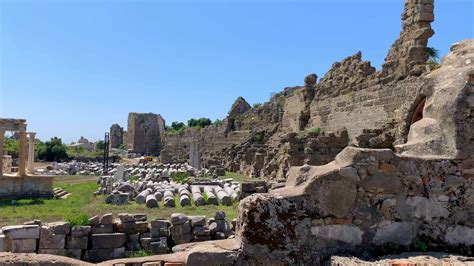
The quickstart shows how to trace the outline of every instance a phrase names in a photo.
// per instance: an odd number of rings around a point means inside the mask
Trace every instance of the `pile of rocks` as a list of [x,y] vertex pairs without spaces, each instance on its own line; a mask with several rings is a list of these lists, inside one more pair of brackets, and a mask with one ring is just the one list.
[[235,233],[235,226],[236,220],[232,221],[232,227],[225,221],[225,212],[217,212],[214,217],[209,219],[207,224],[205,216],[188,216],[178,213],[172,215],[170,220],[158,219],[148,222],[146,214],[134,214],[122,213],[114,220],[112,214],[91,217],[86,225],[78,225],[72,226],[66,222],[42,223],[38,221],[29,222],[23,225],[4,226],[0,232],[0,252],[51,254],[70,257],[92,262],[96,262],[125,257],[131,253],[143,250],[153,254],[167,254],[174,245],[192,242],[198,242],[216,239],[232,238]]
[[50,165],[45,168],[37,168],[34,170],[36,174],[59,175],[77,175],[75,174],[84,175],[101,175],[103,172],[103,164],[98,162],[80,162],[75,160],[71,160],[73,161],[62,163],[58,163],[54,162]]

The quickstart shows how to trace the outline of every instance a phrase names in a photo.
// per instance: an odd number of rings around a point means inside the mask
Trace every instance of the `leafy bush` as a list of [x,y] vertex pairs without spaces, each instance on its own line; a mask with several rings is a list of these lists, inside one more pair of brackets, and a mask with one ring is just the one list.
[[7,153],[7,154],[12,156],[12,158],[18,158],[19,150],[19,140],[16,140],[12,138],[5,138],[4,143],[4,148]]
[[172,131],[173,130],[179,131],[184,129],[185,127],[186,129],[186,125],[182,122],[172,122],[171,127]]
[[96,150],[104,150],[105,146],[105,142],[102,140],[100,140],[96,142],[95,145]]
[[134,258],[150,256],[153,255],[150,251],[142,250],[137,250],[139,251],[135,251],[128,253],[128,257],[130,258]]
[[321,133],[321,128],[317,127],[312,127],[314,128],[310,128],[306,130],[308,133],[314,133],[318,134]]
[[213,124],[219,126],[224,124],[224,121],[220,119],[216,119]]
[[50,139],[51,140],[44,143],[39,142],[36,146],[36,155],[39,160],[51,161],[55,161],[59,162],[68,158],[68,154],[65,146],[60,138],[55,137]]
[[258,132],[254,135],[254,139],[256,143],[261,144],[264,142],[264,138],[265,134],[264,132]]
[[191,118],[192,119],[188,120],[188,127],[199,127],[203,128],[208,126],[212,124],[212,121],[208,118],[201,118],[197,119]]
[[187,182],[189,179],[189,173],[187,172],[177,172],[173,174],[171,178],[175,182],[183,184]]
[[72,226],[81,225],[89,225],[89,219],[87,215],[85,214],[78,214],[80,215],[70,216],[66,217],[65,219],[66,223],[67,221],[72,228]]
[[251,106],[254,108],[258,108],[262,106],[262,104],[260,103],[255,103]]

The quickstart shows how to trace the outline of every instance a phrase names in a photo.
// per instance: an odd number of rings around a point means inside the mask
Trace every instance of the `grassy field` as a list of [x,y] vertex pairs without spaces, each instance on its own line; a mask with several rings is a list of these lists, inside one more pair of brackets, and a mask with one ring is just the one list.
[[60,176],[55,179],[54,187],[60,187],[73,194],[66,199],[60,200],[51,199],[17,200],[19,201],[3,200],[0,201],[0,226],[18,224],[31,220],[36,219],[47,222],[63,220],[69,217],[74,217],[84,214],[91,216],[98,214],[111,213],[117,214],[126,212],[131,213],[147,213],[148,219],[165,218],[169,218],[172,213],[180,212],[189,215],[205,215],[208,217],[212,217],[216,211],[221,210],[225,212],[229,221],[236,217],[238,202],[236,202],[231,206],[217,206],[209,205],[197,207],[193,205],[191,206],[181,207],[177,201],[175,208],[165,208],[161,202],[159,208],[149,209],[143,204],[137,204],[133,202],[127,205],[119,206],[105,204],[103,195],[97,196],[93,196],[98,187],[96,183],[97,177],[89,176]]

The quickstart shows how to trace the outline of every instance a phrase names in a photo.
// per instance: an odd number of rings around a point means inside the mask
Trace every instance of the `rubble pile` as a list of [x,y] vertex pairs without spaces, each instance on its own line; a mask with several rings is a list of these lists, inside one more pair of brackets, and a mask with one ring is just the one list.
[[97,262],[124,257],[137,251],[144,251],[154,254],[165,254],[171,251],[172,247],[179,244],[194,242],[200,242],[209,240],[233,238],[235,233],[235,218],[229,226],[225,218],[225,213],[220,211],[206,221],[206,216],[189,216],[179,213],[172,214],[170,219],[158,219],[148,222],[146,214],[135,214],[121,213],[115,220],[112,214],[90,217],[87,225],[72,225],[66,222],[43,223],[37,220],[20,225],[4,226],[0,232],[0,252],[51,254],[70,257],[92,262]]
[[247,184],[243,186],[238,182],[231,179],[217,179],[209,177],[212,172],[216,172],[216,170],[211,171],[207,169],[198,170],[186,164],[130,165],[119,165],[109,172],[114,175],[102,176],[98,181],[100,186],[96,194],[103,194],[107,195],[105,201],[110,204],[119,205],[127,204],[130,201],[134,201],[139,204],[145,204],[149,208],[158,208],[161,206],[172,208],[178,205],[181,206],[223,205],[231,206],[236,201],[242,199],[241,192],[244,188],[243,196],[247,196],[253,193],[262,192],[266,192],[265,185],[257,184],[258,189],[249,190]]

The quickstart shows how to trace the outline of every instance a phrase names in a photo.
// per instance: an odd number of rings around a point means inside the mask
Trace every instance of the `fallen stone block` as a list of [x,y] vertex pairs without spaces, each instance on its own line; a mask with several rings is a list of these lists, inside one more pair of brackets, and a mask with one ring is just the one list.
[[87,249],[88,247],[88,237],[79,237],[67,236],[66,247],[68,249]]
[[4,235],[0,234],[0,252],[7,252],[11,250],[11,240]]
[[200,227],[193,227],[193,234],[195,237],[198,236],[210,236],[211,234],[211,230],[209,228],[205,227],[198,226]]
[[91,234],[99,234],[112,233],[114,232],[112,223],[109,225],[97,225],[91,226]]
[[125,246],[126,250],[129,251],[137,251],[141,249],[140,242],[140,235],[138,234],[129,234],[131,235],[127,235],[127,240]]
[[14,226],[6,226],[2,227],[2,231],[5,236],[13,240],[16,239],[38,239],[40,234],[40,226],[36,225],[16,225]]
[[168,228],[171,224],[172,223],[168,220],[153,220],[155,221],[151,221],[150,224],[152,228]]
[[186,223],[189,219],[186,215],[179,213],[173,213],[171,216],[171,220],[170,220],[172,225],[180,225]]
[[91,226],[83,226],[77,225],[71,228],[71,236],[76,237],[87,236],[90,234],[91,230]]
[[169,234],[169,232],[167,228],[151,228],[150,231],[150,236],[153,238],[163,237],[167,237]]
[[37,246],[37,239],[12,239],[11,242],[11,252],[14,253],[32,253],[36,252]]
[[159,242],[151,242],[150,245],[151,252],[154,254],[164,254],[168,252],[167,239],[166,237],[161,237]]
[[89,218],[89,223],[91,226],[100,225],[100,217],[97,215],[94,216]]
[[66,235],[70,233],[71,229],[71,228],[67,222],[52,222],[54,223],[49,223],[46,225],[41,226],[44,227],[50,227],[54,234],[61,235]]
[[39,248],[42,249],[63,249],[65,246],[66,239],[66,235],[62,234],[55,234],[52,227],[42,227],[40,231],[40,235]]
[[125,257],[125,250],[124,246],[119,248],[114,248],[98,249],[94,249],[86,250],[84,257],[86,261],[94,262],[98,262],[115,259],[117,258],[121,258]]
[[101,217],[100,222],[101,225],[111,225],[113,222],[113,217],[112,213],[108,213],[106,214],[105,214]]
[[151,192],[151,191],[147,189],[145,190],[140,193],[135,197],[135,201],[139,204],[143,204],[146,203],[146,198]]
[[193,238],[191,234],[189,232],[188,234],[178,235],[172,235],[173,242],[177,245],[185,243],[187,243],[191,242],[192,238]]
[[[136,213],[138,214],[133,214],[133,217],[136,222],[146,222],[147,220],[147,215],[144,213]],[[157,200],[159,201],[158,198]]]
[[126,240],[126,234],[122,233],[112,233],[108,234],[96,234],[91,236],[91,241],[93,250],[94,249],[103,249],[118,248],[123,246]]
[[196,227],[201,226],[201,227],[206,225],[206,216],[188,216],[189,220],[191,220],[191,225],[192,227]]

